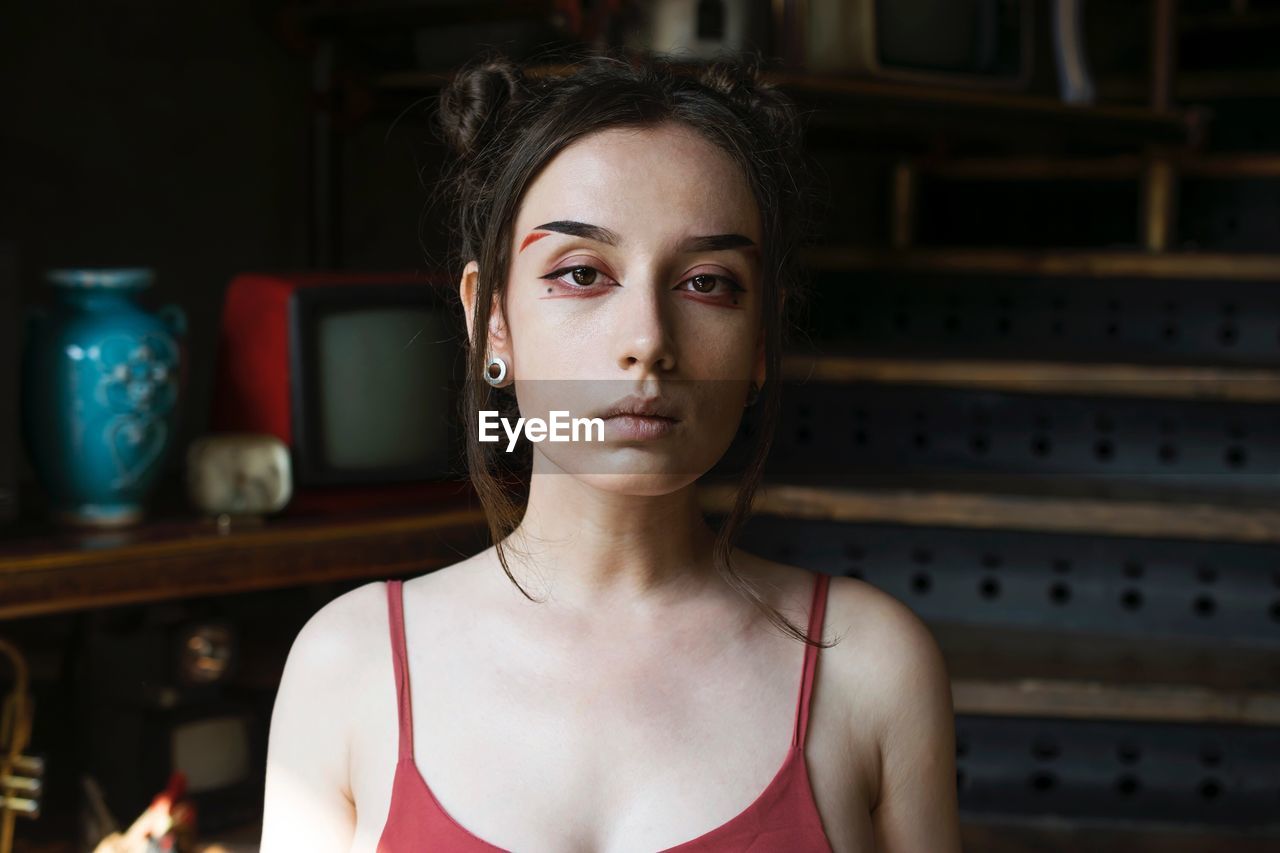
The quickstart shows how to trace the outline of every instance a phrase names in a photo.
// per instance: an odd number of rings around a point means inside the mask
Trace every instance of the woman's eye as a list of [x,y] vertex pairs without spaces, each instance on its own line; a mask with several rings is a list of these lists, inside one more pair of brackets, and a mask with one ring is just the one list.
[[597,283],[597,279],[602,275],[597,269],[584,265],[577,265],[558,269],[542,277],[547,280],[556,280],[573,288],[586,289]]
[[720,292],[734,292],[744,290],[734,281],[726,277],[712,274],[699,274],[687,279],[685,283],[689,284],[692,292],[703,294],[710,294],[715,293],[718,284],[722,284],[724,289]]
[[[611,283],[611,279],[595,268],[587,265],[574,265],[557,269],[541,277],[542,279],[557,281],[572,289],[593,289],[597,285]],[[740,292],[744,290],[737,282],[725,276],[710,274],[698,274],[681,282],[681,286],[688,285],[691,292],[707,295],[721,293]]]

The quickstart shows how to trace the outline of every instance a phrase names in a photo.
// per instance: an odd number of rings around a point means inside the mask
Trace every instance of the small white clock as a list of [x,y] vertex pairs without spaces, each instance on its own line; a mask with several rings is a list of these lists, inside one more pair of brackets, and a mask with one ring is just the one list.
[[262,515],[278,511],[288,504],[292,494],[292,475],[288,448],[279,438],[268,434],[237,432],[206,435],[196,440],[188,447],[186,476],[189,499],[196,508],[211,515]]

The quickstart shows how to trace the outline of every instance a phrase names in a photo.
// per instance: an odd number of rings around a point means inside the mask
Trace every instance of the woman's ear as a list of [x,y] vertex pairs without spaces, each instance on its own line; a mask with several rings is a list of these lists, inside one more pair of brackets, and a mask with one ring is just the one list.
[[[472,344],[476,344],[475,330],[476,300],[478,288],[478,261],[472,260],[465,265],[459,286],[459,293],[465,316],[468,337]],[[495,351],[507,341],[506,329],[501,310],[500,300],[495,292],[492,299],[488,327],[488,342]]]
[[459,286],[460,299],[464,312],[468,337],[469,341],[474,341],[475,300],[478,276],[478,261],[472,260],[465,265]]
[[[462,310],[467,319],[467,339],[476,347],[475,325],[476,321],[476,299],[480,276],[480,264],[473,260],[462,267],[462,280],[458,284],[458,294],[462,299]],[[507,350],[507,325],[502,313],[502,301],[498,297],[498,293],[494,293],[492,303],[489,310],[489,335],[478,345],[486,347],[485,358],[491,354],[503,356],[511,365],[511,354]]]

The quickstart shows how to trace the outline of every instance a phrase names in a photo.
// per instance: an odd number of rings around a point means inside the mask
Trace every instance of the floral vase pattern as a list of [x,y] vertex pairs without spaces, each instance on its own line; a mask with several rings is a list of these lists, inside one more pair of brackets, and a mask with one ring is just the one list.
[[49,497],[51,513],[61,522],[108,528],[133,523],[143,518],[145,500],[166,460],[174,436],[184,361],[181,343],[186,331],[186,315],[178,305],[168,305],[151,314],[137,304],[137,294],[151,285],[154,276],[149,268],[51,270],[45,274],[57,297],[51,311],[37,310],[28,315],[22,370],[22,426],[29,458]]

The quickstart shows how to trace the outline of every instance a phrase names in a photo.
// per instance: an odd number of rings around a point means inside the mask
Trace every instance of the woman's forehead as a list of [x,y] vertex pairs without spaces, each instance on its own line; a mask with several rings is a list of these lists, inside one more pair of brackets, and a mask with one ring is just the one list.
[[670,235],[742,233],[758,242],[760,228],[755,200],[741,168],[727,153],[690,129],[672,123],[655,127],[608,129],[577,140],[551,160],[530,185],[522,198],[514,239],[522,241],[527,231],[546,221],[573,220],[601,225],[624,237],[628,231]]

